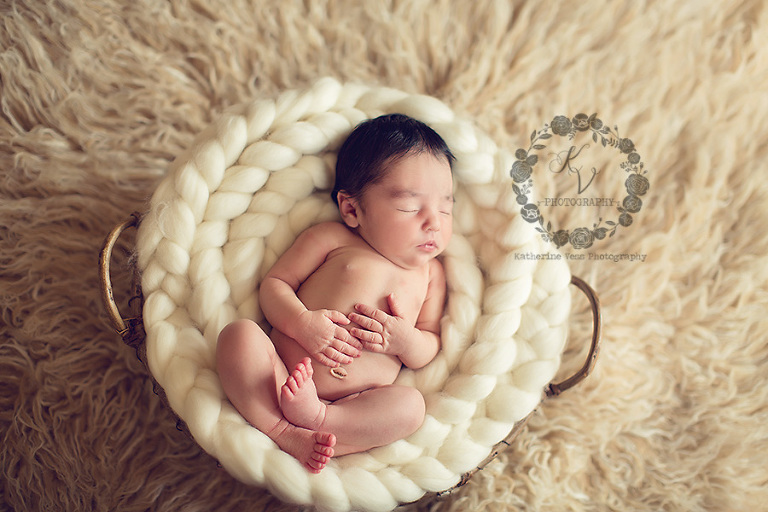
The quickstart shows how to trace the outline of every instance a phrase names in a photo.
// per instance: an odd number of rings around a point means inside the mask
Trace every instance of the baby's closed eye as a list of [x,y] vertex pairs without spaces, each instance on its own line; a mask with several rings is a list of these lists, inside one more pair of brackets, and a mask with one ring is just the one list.
[[[421,210],[418,208],[397,208],[398,211],[405,213],[419,213]],[[441,209],[438,213],[449,216],[452,215],[452,211],[449,209]]]

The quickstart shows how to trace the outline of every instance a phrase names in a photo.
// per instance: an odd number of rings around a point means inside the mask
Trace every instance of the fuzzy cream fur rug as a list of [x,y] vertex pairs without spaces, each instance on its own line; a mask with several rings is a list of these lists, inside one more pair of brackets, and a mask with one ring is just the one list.
[[[154,392],[144,367],[111,329],[100,300],[97,258],[105,234],[134,210],[141,210],[171,161],[227,106],[309,85],[323,76],[433,95],[473,121],[504,148],[529,148],[530,134],[562,115],[593,114],[631,140],[642,159],[650,186],[632,222],[584,250],[565,244],[563,253],[586,258],[571,261],[571,270],[596,288],[603,306],[603,345],[595,371],[580,385],[542,404],[509,449],[448,497],[425,499],[407,510],[755,510],[768,500],[768,336],[768,234],[764,228],[768,212],[768,10],[761,1],[534,2],[308,1],[22,1],[6,0],[0,10],[0,510],[294,510],[262,490],[234,480],[182,432]],[[562,202],[541,203],[541,213],[556,226],[574,229],[619,216]],[[590,327],[587,303],[574,292],[572,333],[561,373],[565,377],[581,364]],[[121,238],[113,262],[113,282],[120,307],[127,311],[133,239]],[[532,175],[540,199],[573,197],[573,176],[548,172],[541,161]],[[624,185],[596,179],[592,189],[621,201]]]

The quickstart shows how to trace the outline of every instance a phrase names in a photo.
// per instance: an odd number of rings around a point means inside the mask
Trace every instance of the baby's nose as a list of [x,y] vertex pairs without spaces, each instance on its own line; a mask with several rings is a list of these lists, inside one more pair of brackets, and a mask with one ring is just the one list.
[[439,218],[437,214],[432,213],[427,216],[425,223],[425,227],[426,231],[440,231],[440,222]]

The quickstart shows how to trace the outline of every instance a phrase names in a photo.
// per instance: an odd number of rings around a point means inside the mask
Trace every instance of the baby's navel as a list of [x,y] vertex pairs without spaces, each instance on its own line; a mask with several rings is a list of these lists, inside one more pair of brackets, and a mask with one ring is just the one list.
[[347,374],[347,372],[344,368],[340,367],[335,367],[329,369],[332,376],[338,379],[342,379],[346,378]]

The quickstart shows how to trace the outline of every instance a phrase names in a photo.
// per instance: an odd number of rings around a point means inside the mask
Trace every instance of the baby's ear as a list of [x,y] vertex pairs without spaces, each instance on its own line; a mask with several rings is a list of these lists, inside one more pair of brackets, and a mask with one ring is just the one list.
[[344,191],[339,191],[337,195],[337,199],[339,207],[339,211],[342,219],[349,228],[356,228],[359,224],[358,215],[359,207],[359,203],[357,199],[351,196]]

